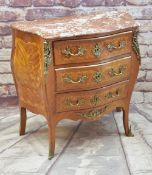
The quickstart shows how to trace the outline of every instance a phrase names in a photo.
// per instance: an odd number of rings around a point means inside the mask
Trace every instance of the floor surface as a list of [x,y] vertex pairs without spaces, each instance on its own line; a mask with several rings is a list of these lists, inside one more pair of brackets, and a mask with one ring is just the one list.
[[122,112],[114,112],[95,122],[85,122],[66,120],[61,121],[58,125],[56,131],[56,151],[55,156],[52,160],[48,160],[48,140],[47,125],[45,120],[42,116],[33,114],[28,112],[27,128],[26,135],[20,137],[18,133],[19,127],[19,111],[17,107],[1,108],[0,111],[0,175],[76,175],[152,175],[152,105],[143,104],[139,105],[135,105],[130,107],[130,122],[135,137],[125,137],[122,125]]

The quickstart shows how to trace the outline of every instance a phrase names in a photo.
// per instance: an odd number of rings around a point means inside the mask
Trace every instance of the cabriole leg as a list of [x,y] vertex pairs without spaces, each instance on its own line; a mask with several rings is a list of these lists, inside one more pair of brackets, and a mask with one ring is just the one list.
[[26,114],[26,108],[22,107],[20,107],[20,126],[19,133],[20,135],[24,135],[25,134],[26,124],[27,115]]
[[128,117],[129,113],[129,107],[125,107],[124,109],[123,107],[123,122],[125,133],[125,135],[129,137],[133,137],[134,136],[131,129],[131,124],[129,128],[129,121]]
[[56,126],[53,122],[49,122],[51,123],[48,123],[48,130],[49,144],[49,152],[48,159],[50,160],[54,157],[55,145],[55,138]]

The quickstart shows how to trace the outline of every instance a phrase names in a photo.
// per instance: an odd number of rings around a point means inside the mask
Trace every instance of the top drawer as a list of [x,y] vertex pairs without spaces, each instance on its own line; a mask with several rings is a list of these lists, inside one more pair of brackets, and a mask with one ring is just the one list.
[[101,60],[120,55],[128,53],[130,53],[132,45],[132,31],[128,31],[130,32],[126,32],[108,36],[104,37],[94,38],[89,39],[73,40],[58,41],[54,42],[54,49],[55,65],[59,65],[73,63],[80,63],[97,61]]

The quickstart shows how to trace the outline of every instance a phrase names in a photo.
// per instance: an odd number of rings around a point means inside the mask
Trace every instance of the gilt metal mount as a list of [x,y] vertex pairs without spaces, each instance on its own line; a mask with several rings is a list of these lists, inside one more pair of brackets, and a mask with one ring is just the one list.
[[83,98],[79,98],[76,100],[75,101],[68,98],[65,100],[65,105],[68,106],[75,106],[79,107],[83,105],[84,105],[85,101]]
[[100,96],[96,95],[94,95],[91,99],[90,101],[92,105],[96,106],[99,102],[100,104],[101,98],[100,100]]
[[63,53],[65,57],[69,57],[74,56],[72,57],[84,56],[86,52],[86,49],[82,47],[79,47],[76,53],[73,53],[71,49],[68,47],[61,52]]
[[101,55],[103,50],[100,46],[98,42],[92,50],[93,55],[97,58],[99,58]]
[[115,68],[111,68],[110,72],[109,70],[109,75],[112,77],[118,76],[124,74],[124,72],[126,68],[124,65],[120,65],[118,69],[118,70],[113,69]]
[[52,54],[52,50],[50,42],[47,40],[45,40],[44,43],[44,75],[47,75],[48,73],[48,69],[50,64],[52,64],[53,58]]
[[137,38],[138,34],[138,31],[135,31],[133,35],[133,45],[132,46],[138,58],[139,62],[140,65],[141,63],[141,59],[139,46]]
[[66,75],[66,77],[64,77],[64,82],[69,83],[75,84],[79,83],[83,83],[84,82],[88,79],[87,75],[81,75],[76,79],[78,80],[73,80],[72,76],[70,75]]
[[96,83],[102,82],[101,81],[103,77],[103,73],[101,71],[97,71],[93,74],[93,78]]
[[131,125],[130,125],[127,137],[134,137],[134,134],[132,132]]
[[92,119],[100,117],[105,111],[106,113],[107,108],[109,107],[107,106],[104,107],[99,109],[94,109],[87,112],[81,113],[80,116],[86,118],[91,118],[89,119],[93,118]]

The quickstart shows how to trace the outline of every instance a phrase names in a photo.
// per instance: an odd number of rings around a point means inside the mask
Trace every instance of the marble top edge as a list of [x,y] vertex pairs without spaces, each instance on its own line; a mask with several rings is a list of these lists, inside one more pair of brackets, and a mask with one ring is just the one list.
[[134,21],[131,15],[126,12],[110,11],[112,12],[106,12],[102,13],[96,12],[84,15],[78,15],[62,17],[58,18],[54,18],[39,20],[30,21],[16,22],[11,27],[21,31],[27,32],[38,35],[44,38],[49,38],[51,39],[56,38],[76,36],[93,34],[102,33],[106,33],[114,31],[121,30],[128,28],[138,27],[139,25],[138,23]]

